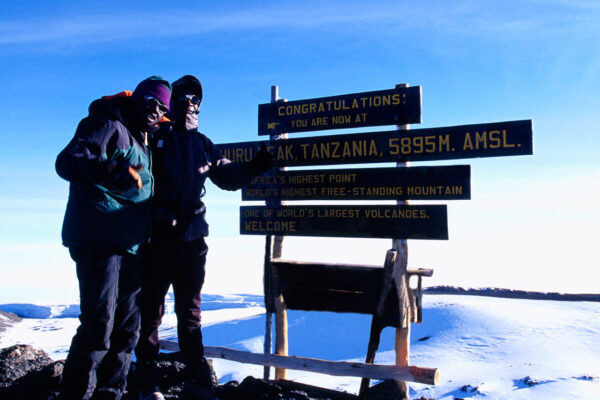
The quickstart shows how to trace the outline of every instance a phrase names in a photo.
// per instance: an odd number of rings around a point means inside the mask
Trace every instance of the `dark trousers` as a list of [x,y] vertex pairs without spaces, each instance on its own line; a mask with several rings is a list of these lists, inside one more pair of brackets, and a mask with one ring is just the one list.
[[74,337],[64,367],[61,396],[62,400],[81,399],[120,399],[124,390],[133,350],[137,342],[140,328],[139,295],[141,288],[140,264],[134,255],[119,252],[112,249],[97,247],[78,247],[70,249],[71,258],[75,261],[80,293],[80,324]]
[[143,363],[155,359],[159,351],[158,329],[165,311],[164,300],[170,285],[173,285],[179,347],[186,358],[189,366],[195,368],[202,359],[204,350],[202,341],[200,308],[201,298],[201,290],[204,282],[206,254],[208,250],[203,237],[189,242],[179,241],[152,240],[146,255],[143,269],[141,303],[142,325],[140,332],[140,339],[135,351],[139,361]]

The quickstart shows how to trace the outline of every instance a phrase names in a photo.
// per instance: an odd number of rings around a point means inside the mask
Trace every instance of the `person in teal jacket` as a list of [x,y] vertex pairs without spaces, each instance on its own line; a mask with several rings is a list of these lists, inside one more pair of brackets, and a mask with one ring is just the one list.
[[141,266],[137,253],[140,246],[148,240],[151,228],[150,204],[154,183],[151,171],[151,157],[148,138],[168,110],[171,92],[171,85],[161,77],[153,76],[139,83],[134,91],[95,100],[89,107],[89,115],[80,122],[73,138],[56,159],[56,172],[70,183],[69,194],[62,230],[62,239],[76,265],[80,294],[80,324],[72,341],[64,369],[61,396],[62,400],[81,399],[120,399],[124,391],[133,350],[139,337],[140,317],[138,301],[141,285]]

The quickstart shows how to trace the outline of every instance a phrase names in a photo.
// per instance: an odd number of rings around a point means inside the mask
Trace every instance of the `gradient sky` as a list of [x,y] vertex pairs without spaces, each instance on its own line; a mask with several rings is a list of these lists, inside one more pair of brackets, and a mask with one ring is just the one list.
[[[257,140],[257,104],[270,101],[270,85],[278,85],[281,97],[293,100],[391,88],[399,82],[422,86],[422,125],[413,127],[435,127],[523,119],[534,119],[534,156],[446,161],[440,164],[472,164],[472,200],[448,202],[450,241],[443,242],[410,241],[412,265],[435,268],[434,284],[492,285],[572,292],[600,292],[596,277],[599,264],[595,248],[600,215],[596,201],[600,193],[599,145],[600,75],[600,6],[596,1],[536,0],[483,2],[479,1],[276,1],[250,2],[111,1],[5,2],[0,13],[0,68],[2,124],[0,154],[0,275],[0,289],[56,286],[74,269],[65,249],[60,247],[60,229],[69,185],[54,173],[55,156],[68,142],[93,99],[130,88],[149,75],[158,74],[172,81],[184,74],[194,74],[202,80],[205,92],[199,127],[216,143]],[[211,255],[214,264],[225,261],[232,248],[244,249],[260,266],[262,241],[238,234],[239,193],[224,193],[210,185],[207,199],[214,246]],[[380,265],[390,241],[344,239],[346,241],[294,239],[289,242],[289,256],[307,259],[363,258]]]

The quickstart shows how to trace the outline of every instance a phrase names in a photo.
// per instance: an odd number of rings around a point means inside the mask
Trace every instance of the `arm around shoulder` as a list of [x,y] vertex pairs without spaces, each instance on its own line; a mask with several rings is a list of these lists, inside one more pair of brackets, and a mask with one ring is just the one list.
[[113,121],[92,120],[88,117],[81,121],[73,138],[65,148],[58,155],[55,165],[56,171],[59,176],[68,181],[83,183],[96,183],[105,178],[109,171],[109,163],[106,156],[107,146],[116,132]]

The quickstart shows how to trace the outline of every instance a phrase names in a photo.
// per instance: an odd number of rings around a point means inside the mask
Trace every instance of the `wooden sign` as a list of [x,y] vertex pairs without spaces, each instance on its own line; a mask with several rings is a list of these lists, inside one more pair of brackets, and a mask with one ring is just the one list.
[[277,166],[300,166],[387,162],[439,160],[487,157],[512,156],[533,154],[533,127],[532,120],[513,121],[399,131],[390,131],[297,138],[271,142],[261,141],[224,144],[216,146],[223,156],[234,162],[244,162],[252,159],[261,144],[266,145],[268,150],[273,154]]
[[307,131],[388,125],[417,123],[421,123],[421,86],[392,89],[294,101],[260,104],[258,108],[258,135],[269,135]]
[[281,206],[277,207],[253,206],[241,206],[240,211],[240,234],[338,237],[416,239],[448,239],[447,220],[446,205],[376,205],[372,206],[356,205],[346,205],[342,206]]
[[470,166],[466,165],[450,166],[397,168],[375,168],[324,170],[310,170],[279,172],[254,178],[250,184],[242,189],[242,200],[371,200],[439,200],[470,199]]

